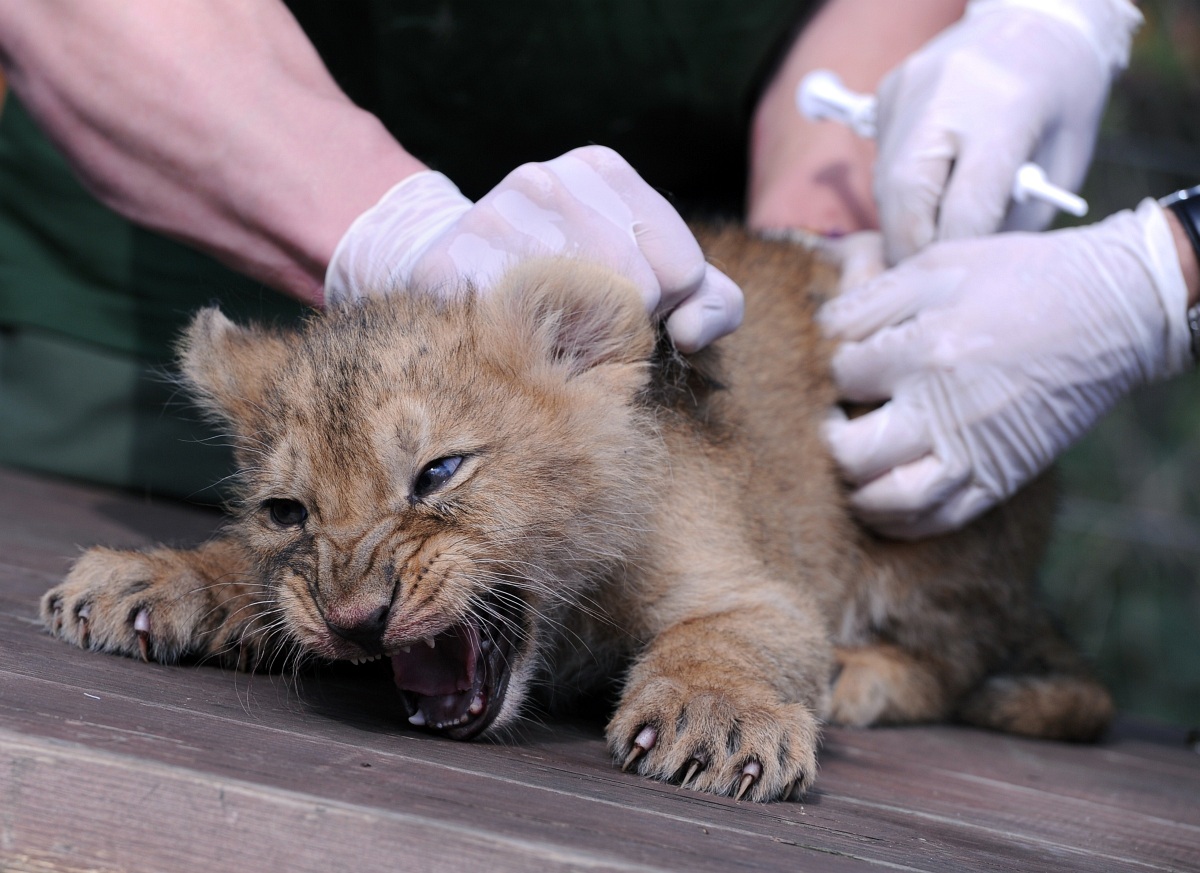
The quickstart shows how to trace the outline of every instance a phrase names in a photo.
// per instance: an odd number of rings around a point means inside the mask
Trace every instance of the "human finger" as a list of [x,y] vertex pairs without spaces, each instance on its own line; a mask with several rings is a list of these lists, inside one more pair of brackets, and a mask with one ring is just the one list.
[[903,522],[882,522],[872,525],[879,533],[895,539],[916,540],[952,532],[961,528],[996,505],[996,498],[976,483],[966,483],[930,511]]
[[933,447],[927,416],[903,398],[885,403],[869,413],[850,419],[843,415],[831,415],[821,425],[821,435],[846,478],[853,483],[870,482],[892,469],[915,461],[929,454]]
[[598,146],[591,146],[571,151],[547,163],[569,193],[616,228],[632,243],[655,277],[658,288],[658,300],[646,300],[648,308],[662,312],[669,311],[694,293],[705,279],[707,265],[700,247],[685,221],[664,197],[645,182],[625,160],[613,150]]
[[884,328],[861,342],[845,342],[837,347],[830,361],[830,371],[841,399],[857,403],[875,403],[892,399],[902,381],[921,371],[928,355],[927,342],[924,338],[923,326],[912,319],[897,326]]
[[894,468],[864,485],[850,495],[851,508],[863,522],[876,529],[901,530],[917,524],[927,515],[950,499],[968,483],[970,471],[966,465],[953,462],[933,454],[928,454],[918,459]]
[[744,311],[744,299],[741,289],[729,277],[710,265],[699,289],[671,312],[666,321],[667,330],[677,348],[683,353],[692,353],[736,329],[742,322]]
[[884,328],[897,325],[917,314],[928,300],[953,277],[944,275],[939,271],[931,275],[921,270],[919,265],[910,262],[882,273],[864,284],[854,288],[847,287],[842,294],[825,303],[817,312],[816,319],[825,334],[831,338],[852,341],[864,340]]
[[1023,153],[1013,150],[1011,142],[1008,149],[985,148],[979,143],[973,143],[970,148],[964,146],[959,152],[939,206],[936,237],[940,240],[973,238],[995,233],[1002,225],[1011,200],[1014,180],[1021,165],[1030,156],[1028,151]]

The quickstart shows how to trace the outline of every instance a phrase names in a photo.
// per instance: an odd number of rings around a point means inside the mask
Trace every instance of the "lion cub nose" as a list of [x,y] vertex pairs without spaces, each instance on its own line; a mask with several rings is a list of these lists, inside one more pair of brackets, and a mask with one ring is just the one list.
[[386,629],[390,605],[382,605],[364,616],[359,610],[347,610],[335,613],[332,609],[326,614],[325,621],[330,631],[339,637],[360,646],[369,654],[381,654],[383,650],[383,636]]

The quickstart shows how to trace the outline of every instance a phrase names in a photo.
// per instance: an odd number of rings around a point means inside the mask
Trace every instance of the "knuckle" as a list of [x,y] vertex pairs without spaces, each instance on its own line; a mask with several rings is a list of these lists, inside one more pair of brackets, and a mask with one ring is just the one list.
[[497,189],[516,190],[528,194],[544,194],[553,187],[550,175],[542,165],[537,163],[525,163],[511,170]]
[[619,172],[632,169],[626,160],[617,152],[610,147],[599,145],[588,145],[571,150],[568,154],[586,163],[596,170],[603,172]]

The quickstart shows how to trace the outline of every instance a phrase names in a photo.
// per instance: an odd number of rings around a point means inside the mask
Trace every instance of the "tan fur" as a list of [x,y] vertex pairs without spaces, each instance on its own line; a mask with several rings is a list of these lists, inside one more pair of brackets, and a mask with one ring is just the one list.
[[[502,687],[486,686],[487,715],[444,726],[451,737],[494,733],[512,723],[535,682],[563,701],[622,682],[607,736],[615,758],[645,775],[763,801],[801,794],[813,781],[820,718],[857,725],[956,718],[1003,730],[1071,739],[1094,739],[1111,715],[1109,698],[1052,630],[1037,604],[1032,582],[1051,522],[1052,487],[1042,480],[960,533],[916,544],[884,541],[855,526],[816,427],[835,397],[826,373],[828,349],[812,321],[832,276],[806,249],[729,230],[701,234],[711,261],[739,281],[747,295],[747,324],[713,350],[683,362],[658,341],[635,288],[603,270],[564,262],[525,265],[487,297],[440,301],[423,294],[398,294],[317,317],[295,335],[236,327],[214,309],[199,313],[183,344],[184,375],[206,404],[233,427],[244,481],[234,523],[219,539],[194,551],[89,552],[42,602],[43,620],[64,640],[101,650],[136,655],[141,641],[156,660],[213,654],[246,667],[293,650],[333,660],[404,651],[429,637],[445,648],[476,633],[503,652]],[[463,458],[456,471],[434,492],[421,491],[422,470],[446,457]],[[300,524],[271,513],[278,500],[299,501],[309,512]],[[337,631],[378,626],[378,641]],[[140,613],[151,627],[140,636],[133,627]]]

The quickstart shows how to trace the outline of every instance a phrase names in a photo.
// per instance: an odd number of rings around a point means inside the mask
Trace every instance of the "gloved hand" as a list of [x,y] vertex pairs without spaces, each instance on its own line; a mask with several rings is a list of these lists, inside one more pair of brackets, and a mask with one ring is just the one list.
[[693,352],[739,326],[743,315],[743,298],[735,283],[705,261],[700,247],[679,214],[614,151],[589,145],[544,163],[521,165],[474,205],[442,174],[428,171],[406,178],[352,225],[335,250],[326,277],[326,301],[331,303],[404,285],[433,289],[443,286],[460,287],[464,278],[486,293],[513,261],[526,256],[569,255],[605,264],[623,273],[641,288],[648,312],[667,314],[667,329],[680,351]]
[[884,246],[880,231],[861,231],[836,238],[819,238],[819,247],[837,266],[839,274],[838,293],[844,293],[856,289],[879,276],[887,267],[884,256]]
[[1143,18],[1129,0],[971,0],[964,17],[886,76],[878,91],[877,125],[878,155],[873,182],[889,264],[894,264],[935,240],[980,236],[1001,229],[1042,230],[1054,217],[1053,207],[1033,201],[1014,205],[1006,216],[1016,171],[1027,160],[1041,165],[1050,181],[1075,191],[1084,178],[1112,77],[1127,64],[1131,37]]
[[833,376],[845,400],[887,403],[852,421],[836,415],[825,424],[824,435],[846,477],[859,488],[851,494],[851,506],[867,524],[892,537],[914,538],[957,528],[1013,493],[1046,467],[1133,387],[1173,375],[1192,365],[1189,330],[1186,322],[1187,292],[1172,235],[1159,205],[1148,199],[1136,211],[1124,211],[1090,227],[1038,234],[1019,233],[935,244],[864,286],[827,302],[817,317],[830,336],[845,341],[832,357]]

